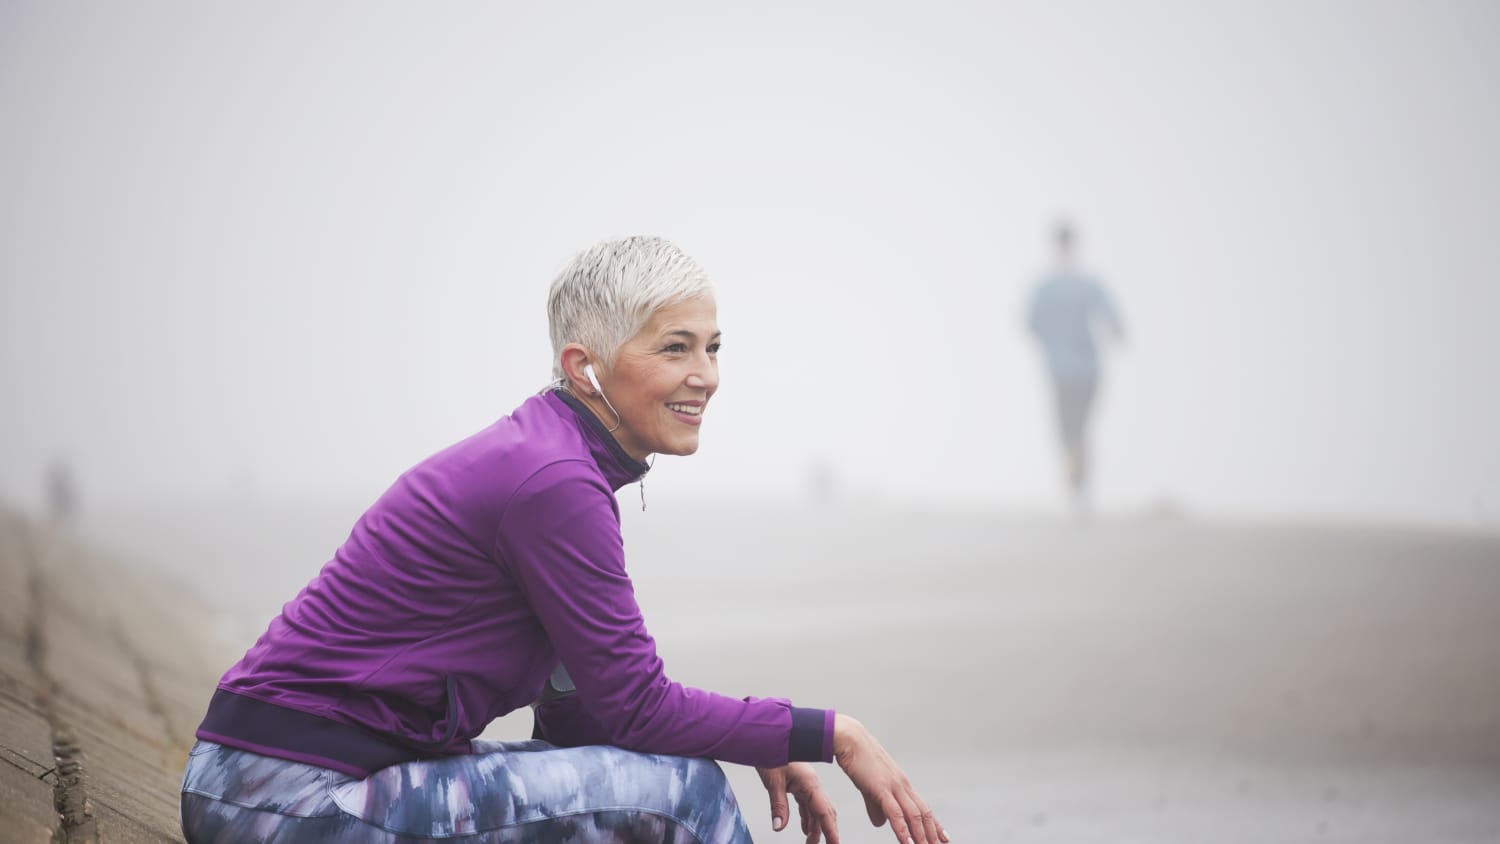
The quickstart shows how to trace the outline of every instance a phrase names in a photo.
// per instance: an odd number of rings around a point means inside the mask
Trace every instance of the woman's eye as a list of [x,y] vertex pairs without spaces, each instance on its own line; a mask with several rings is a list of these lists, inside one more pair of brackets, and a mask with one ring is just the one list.
[[673,343],[675,344],[670,344],[663,349],[663,351],[673,353],[682,353],[686,351],[686,345],[682,343]]
[[721,347],[721,343],[715,342],[707,346],[707,351],[711,354],[716,355],[719,351]]

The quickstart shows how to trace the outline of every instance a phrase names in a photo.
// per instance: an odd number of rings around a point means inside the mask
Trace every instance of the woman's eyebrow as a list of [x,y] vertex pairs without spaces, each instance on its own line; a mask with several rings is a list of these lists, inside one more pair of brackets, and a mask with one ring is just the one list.
[[[696,340],[698,336],[695,332],[685,329],[675,329],[664,332],[663,337],[681,336],[690,339]],[[721,337],[722,331],[715,330],[710,337],[711,340]]]

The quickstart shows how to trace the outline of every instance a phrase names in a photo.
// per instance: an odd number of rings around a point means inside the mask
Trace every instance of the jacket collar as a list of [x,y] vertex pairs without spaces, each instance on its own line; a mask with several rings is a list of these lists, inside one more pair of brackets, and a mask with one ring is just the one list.
[[617,491],[625,485],[642,479],[650,467],[647,463],[636,460],[627,453],[593,412],[586,407],[578,398],[561,389],[552,389],[544,395],[564,416],[570,411],[580,420],[593,457],[613,490]]

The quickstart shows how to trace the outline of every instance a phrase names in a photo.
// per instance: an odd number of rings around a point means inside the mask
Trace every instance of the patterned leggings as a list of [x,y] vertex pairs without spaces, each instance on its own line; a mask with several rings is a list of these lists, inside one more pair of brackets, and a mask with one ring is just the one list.
[[434,840],[480,844],[570,844],[588,842],[666,842],[670,844],[749,844],[751,839],[727,779],[714,761],[638,753],[607,746],[560,748],[536,740],[511,742],[474,741],[475,754],[407,762],[383,769],[362,780],[320,767],[267,757],[200,740],[190,754],[182,789],[182,827],[188,842],[372,842],[386,844]]

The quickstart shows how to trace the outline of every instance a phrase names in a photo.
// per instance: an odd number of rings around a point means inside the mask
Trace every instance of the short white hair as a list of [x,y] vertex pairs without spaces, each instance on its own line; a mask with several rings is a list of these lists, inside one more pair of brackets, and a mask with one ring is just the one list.
[[548,302],[549,331],[553,349],[553,379],[565,379],[561,363],[562,349],[570,343],[579,343],[601,357],[612,367],[620,348],[646,324],[658,309],[714,293],[707,275],[700,265],[668,240],[652,236],[638,236],[598,243],[576,256],[551,284]]

